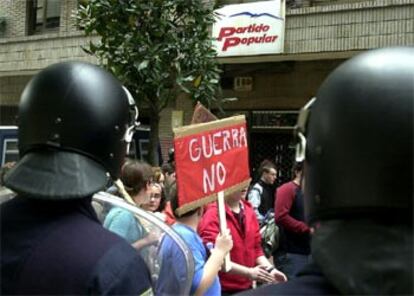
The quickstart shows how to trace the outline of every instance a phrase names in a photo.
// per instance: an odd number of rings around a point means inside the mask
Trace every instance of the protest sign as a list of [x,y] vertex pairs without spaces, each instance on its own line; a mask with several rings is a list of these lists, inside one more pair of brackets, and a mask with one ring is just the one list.
[[197,103],[194,110],[193,115],[191,122],[191,124],[205,123],[208,122],[218,120],[218,118],[213,114],[205,107],[199,102],[197,102]]
[[224,195],[228,195],[244,187],[247,187],[250,182],[247,138],[246,121],[244,115],[219,120],[187,126],[174,129],[175,136],[174,141],[178,195],[178,209],[175,211],[180,215],[191,210],[216,200],[218,192],[224,191]]

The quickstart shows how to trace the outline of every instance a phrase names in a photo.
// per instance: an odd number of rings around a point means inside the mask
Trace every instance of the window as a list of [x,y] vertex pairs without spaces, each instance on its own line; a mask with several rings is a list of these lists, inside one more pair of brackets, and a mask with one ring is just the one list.
[[149,139],[139,139],[138,142],[139,142],[139,146],[140,160],[143,161],[148,161],[149,149]]
[[58,29],[60,24],[60,18],[61,0],[27,0],[28,18],[28,35],[49,31],[53,31]]
[[3,145],[3,150],[2,161],[1,165],[3,166],[5,163],[10,162],[17,161],[19,158],[19,154],[17,144],[17,139],[5,139]]

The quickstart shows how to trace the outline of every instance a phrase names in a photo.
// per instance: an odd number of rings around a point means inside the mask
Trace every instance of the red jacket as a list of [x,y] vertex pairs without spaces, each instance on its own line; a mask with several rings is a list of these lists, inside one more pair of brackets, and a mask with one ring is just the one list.
[[[242,200],[245,216],[245,228],[243,232],[229,207],[226,204],[226,214],[227,226],[231,233],[233,241],[233,247],[230,253],[231,261],[248,267],[252,267],[256,266],[256,259],[264,254],[261,245],[261,238],[259,230],[259,225],[255,214],[250,203]],[[204,244],[210,242],[214,243],[219,231],[219,225],[218,212],[216,203],[212,203],[207,209],[198,227],[199,234],[203,240]],[[236,291],[249,289],[252,285],[252,281],[246,277],[229,273],[219,272],[219,277],[223,291]]]
[[[275,210],[275,222],[280,226],[284,227],[288,231],[295,233],[309,233],[310,229],[304,222],[304,209],[303,200],[296,200],[297,196],[297,190],[300,190],[300,187],[292,181],[284,184],[280,186],[277,190],[275,194],[275,202],[274,206]],[[292,211],[294,212],[292,215]]]
[[171,226],[172,225],[176,222],[175,217],[172,210],[171,206],[171,202],[169,200],[166,204],[165,209],[164,207],[163,213],[165,214],[166,218],[166,219],[165,223]]

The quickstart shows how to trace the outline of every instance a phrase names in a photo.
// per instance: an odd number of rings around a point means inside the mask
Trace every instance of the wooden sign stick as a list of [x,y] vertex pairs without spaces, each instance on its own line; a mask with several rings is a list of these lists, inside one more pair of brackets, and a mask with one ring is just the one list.
[[[224,195],[224,191],[220,191],[219,193],[218,191],[218,201],[217,199],[218,207],[218,212],[219,218],[220,230],[221,234],[225,233],[225,232],[227,228],[226,217]],[[226,272],[230,271],[231,267],[231,263],[230,254],[228,253],[225,258],[224,261],[224,271]]]

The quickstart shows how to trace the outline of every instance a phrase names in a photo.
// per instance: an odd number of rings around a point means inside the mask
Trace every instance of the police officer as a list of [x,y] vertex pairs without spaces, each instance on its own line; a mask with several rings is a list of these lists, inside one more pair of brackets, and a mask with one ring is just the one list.
[[304,108],[299,117],[297,133],[301,140],[297,157],[299,161],[305,156],[305,201],[310,220],[315,226],[311,249],[314,262],[301,271],[298,277],[284,284],[268,286],[249,292],[256,295],[354,294],[386,295],[391,294],[413,294],[413,124],[414,80],[414,48],[399,47],[379,49],[363,53],[347,61],[331,73],[320,88],[315,99]]
[[22,93],[18,117],[20,162],[6,175],[5,184],[19,195],[1,206],[1,294],[71,294],[75,295],[94,294],[151,294],[149,271],[138,254],[126,241],[104,229],[99,222],[91,205],[92,195],[105,187],[109,176],[116,180],[120,173],[120,167],[125,155],[128,142],[131,138],[137,116],[130,95],[114,77],[97,66],[79,62],[69,62],[51,65],[33,77]]

